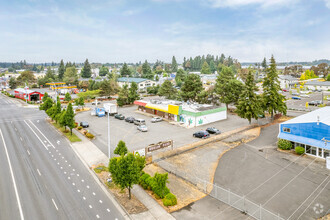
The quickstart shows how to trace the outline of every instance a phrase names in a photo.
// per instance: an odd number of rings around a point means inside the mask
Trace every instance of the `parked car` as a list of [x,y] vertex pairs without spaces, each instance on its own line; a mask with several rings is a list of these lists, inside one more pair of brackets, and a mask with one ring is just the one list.
[[290,95],[295,96],[299,96],[299,93],[294,92]]
[[282,89],[283,92],[289,92],[289,89]]
[[152,123],[159,122],[163,120],[161,117],[153,117],[151,120]]
[[205,138],[209,137],[209,133],[206,131],[197,131],[199,132],[195,132],[193,135],[193,137],[201,138]]
[[301,96],[300,94],[300,97],[305,98],[310,98],[310,96],[306,94],[302,94]]
[[80,122],[80,126],[84,128],[85,128],[89,127],[89,123],[87,122]]
[[148,130],[147,126],[142,124],[142,125],[137,126],[137,129],[143,132],[147,132]]
[[308,103],[310,105],[317,106],[323,103],[321,102],[323,101],[317,100],[313,101],[312,101]]
[[95,100],[93,103],[92,101],[92,105],[96,105],[97,103],[97,105],[101,104],[100,100],[99,102],[98,100],[96,104]]
[[116,114],[115,117],[117,119],[122,120],[126,119],[124,118],[126,117],[121,114]]
[[128,117],[124,119],[126,120],[125,121],[130,123],[134,123],[135,119],[134,117]]
[[134,122],[135,125],[145,125],[145,120],[143,119],[136,119]]
[[292,96],[292,99],[297,100],[301,100],[301,98],[297,96]]
[[210,127],[205,130],[210,134],[221,134],[221,131],[214,127]]

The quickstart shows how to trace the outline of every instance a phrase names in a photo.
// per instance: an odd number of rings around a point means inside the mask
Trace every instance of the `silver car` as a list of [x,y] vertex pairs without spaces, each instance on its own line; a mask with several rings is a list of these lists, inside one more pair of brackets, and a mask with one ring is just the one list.
[[137,129],[143,132],[147,132],[148,130],[147,126],[145,125],[141,125],[137,126]]
[[153,117],[151,120],[152,123],[159,122],[163,120],[161,117]]
[[305,98],[310,98],[310,96],[306,94],[302,94],[301,96],[300,94],[300,97]]

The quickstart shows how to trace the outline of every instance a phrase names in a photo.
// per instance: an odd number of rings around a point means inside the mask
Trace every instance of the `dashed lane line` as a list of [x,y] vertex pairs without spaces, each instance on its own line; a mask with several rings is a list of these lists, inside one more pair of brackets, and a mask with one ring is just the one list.
[[57,211],[58,211],[58,208],[53,198],[52,201]]

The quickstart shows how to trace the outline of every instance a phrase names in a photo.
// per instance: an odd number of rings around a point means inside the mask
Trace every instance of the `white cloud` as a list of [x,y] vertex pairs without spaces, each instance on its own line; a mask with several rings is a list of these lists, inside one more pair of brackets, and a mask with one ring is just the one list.
[[290,5],[296,2],[298,0],[208,0],[209,3],[211,7],[216,8],[223,8],[227,7],[232,8],[249,5],[259,5],[263,7],[267,7],[277,5],[275,6]]
[[326,5],[326,8],[327,6],[330,10],[330,0],[324,0]]

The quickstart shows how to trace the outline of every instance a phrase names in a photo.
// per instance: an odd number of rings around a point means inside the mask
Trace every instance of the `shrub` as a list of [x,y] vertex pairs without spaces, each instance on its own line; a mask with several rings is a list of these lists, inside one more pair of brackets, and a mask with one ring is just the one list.
[[292,145],[290,141],[282,139],[279,139],[278,142],[278,147],[283,150],[288,150],[292,149]]
[[82,128],[82,126],[77,127],[78,130],[81,130]]
[[177,199],[175,195],[171,193],[168,193],[163,200],[163,205],[166,206],[173,206],[177,204]]
[[78,127],[78,123],[76,122],[75,121],[75,126],[73,127],[77,128]]
[[144,189],[148,189],[148,185],[149,186],[146,181],[146,179],[150,178],[152,177],[148,174],[145,173],[141,175],[139,179],[139,183]]
[[87,138],[92,139],[94,138],[94,135],[90,133],[86,132],[88,133],[85,134]]
[[299,155],[301,155],[305,153],[305,149],[302,147],[298,146],[295,148],[295,152]]
[[156,195],[163,199],[169,192],[170,194],[170,190],[166,187],[166,183],[168,178],[168,173],[161,174],[157,173],[156,172],[153,178],[152,189],[152,190]]
[[85,129],[83,132],[84,136],[85,135],[88,133]]

